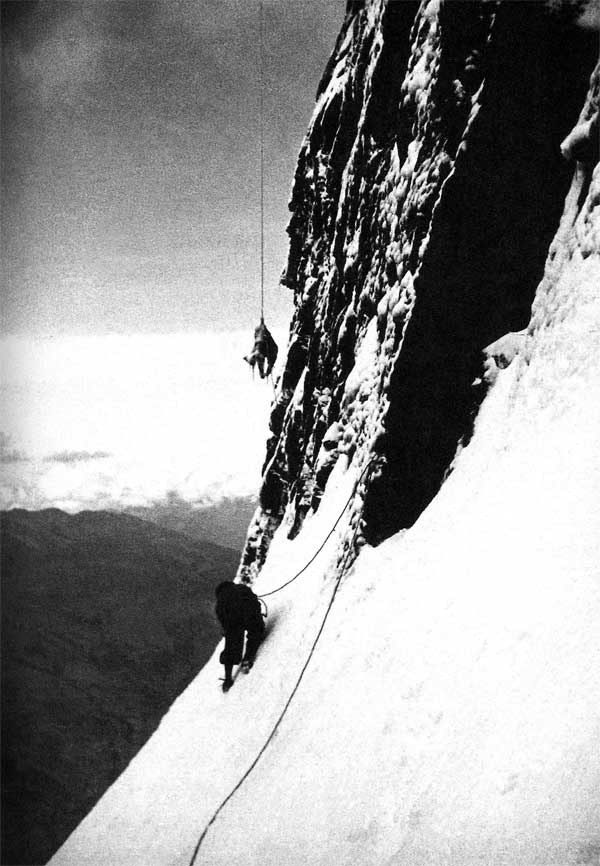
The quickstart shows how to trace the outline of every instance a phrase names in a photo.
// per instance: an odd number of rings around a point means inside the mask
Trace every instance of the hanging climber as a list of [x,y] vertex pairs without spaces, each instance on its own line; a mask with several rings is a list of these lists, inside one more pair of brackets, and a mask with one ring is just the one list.
[[254,374],[254,366],[258,366],[259,374],[262,380],[270,375],[276,360],[278,353],[278,348],[262,317],[260,323],[255,330],[254,337],[254,345],[251,353],[243,358],[251,366]]
[[[259,599],[247,585],[225,580],[217,586],[215,592],[217,600],[215,611],[223,629],[225,640],[225,647],[220,656],[220,661],[224,665],[225,675],[222,688],[226,693],[233,684],[232,672],[233,666],[241,663],[242,672],[248,673],[253,665],[258,648],[264,636],[265,628]],[[243,653],[245,632],[247,636],[245,652]]]

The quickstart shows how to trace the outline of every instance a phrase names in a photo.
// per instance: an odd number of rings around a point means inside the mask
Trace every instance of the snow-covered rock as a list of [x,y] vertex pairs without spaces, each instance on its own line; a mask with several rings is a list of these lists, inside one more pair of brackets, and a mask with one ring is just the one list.
[[[345,449],[361,467],[376,454],[379,467],[365,496],[364,537],[374,543],[413,523],[439,489],[460,441],[469,434],[478,397],[471,384],[481,373],[482,351],[503,335],[524,329],[572,173],[560,149],[580,110],[597,53],[597,34],[575,27],[573,4],[512,3],[372,2],[352,3],[319,92],[315,112],[299,156],[291,200],[290,255],[282,280],[296,295],[290,349],[273,411],[258,521],[265,512],[277,524],[290,504],[296,515],[294,532],[302,520],[308,487],[317,505],[327,478],[321,455],[324,432],[337,422]],[[268,545],[255,546],[256,534],[248,540],[240,577],[251,581],[262,566]],[[575,128],[590,129],[593,110]],[[303,397],[292,396],[302,376]],[[321,399],[324,388],[330,396],[325,407]]]
[[[475,866],[561,866],[597,863],[600,855],[600,225],[600,169],[585,161],[569,167],[559,149],[571,126],[585,123],[598,109],[600,71],[587,80],[596,56],[596,36],[568,24],[575,7],[522,3],[371,2],[351,2],[299,159],[292,199],[290,256],[284,279],[297,299],[287,360],[275,400],[259,511],[251,527],[240,575],[266,594],[310,564],[293,584],[270,598],[270,630],[253,672],[224,697],[218,690],[216,656],[173,706],[155,735],[54,858],[52,864],[273,864],[324,866]],[[486,347],[497,369],[488,389],[473,389]],[[525,330],[516,352],[496,343],[503,335]]]

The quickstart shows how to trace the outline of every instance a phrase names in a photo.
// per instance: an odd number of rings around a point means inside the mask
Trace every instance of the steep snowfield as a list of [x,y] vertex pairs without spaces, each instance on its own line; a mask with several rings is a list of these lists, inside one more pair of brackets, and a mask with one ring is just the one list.
[[[315,654],[275,738],[257,766],[208,831],[195,862],[209,864],[416,866],[423,864],[538,866],[599,863],[600,847],[600,309],[599,167],[582,209],[584,172],[577,173],[520,353],[498,376],[482,407],[471,442],[457,456],[452,474],[416,524],[375,548],[366,547],[344,577]],[[219,690],[216,655],[174,705],[149,743],[52,860],[54,866],[188,864],[207,821],[259,752],[292,689],[316,635],[333,589],[340,536],[335,534],[312,566],[292,585],[270,599],[270,631],[255,668],[224,697]],[[340,459],[331,476],[319,512],[308,517],[295,541],[285,539],[286,524],[276,533],[256,589],[265,593],[288,578],[308,560],[332,526],[352,490],[358,470]],[[349,532],[347,521],[341,521],[339,535]]]

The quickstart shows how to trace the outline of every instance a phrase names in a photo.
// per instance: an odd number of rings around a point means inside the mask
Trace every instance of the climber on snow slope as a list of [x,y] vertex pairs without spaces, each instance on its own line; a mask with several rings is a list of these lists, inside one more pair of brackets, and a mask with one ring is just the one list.
[[[225,640],[225,647],[220,656],[220,661],[224,665],[225,673],[223,684],[223,691],[228,691],[233,684],[232,671],[233,666],[241,663],[243,672],[248,672],[252,666],[259,646],[264,636],[265,628],[259,599],[247,585],[224,581],[217,586],[215,592],[217,600],[215,611],[223,629]],[[245,632],[247,634],[245,654],[243,654]]]

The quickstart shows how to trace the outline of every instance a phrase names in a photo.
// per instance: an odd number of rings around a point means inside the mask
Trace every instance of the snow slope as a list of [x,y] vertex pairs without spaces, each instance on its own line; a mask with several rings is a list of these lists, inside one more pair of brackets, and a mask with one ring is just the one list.
[[[458,455],[451,476],[415,525],[374,548],[366,547],[343,579],[316,653],[277,734],[261,761],[209,830],[195,862],[210,864],[378,864],[523,864],[541,866],[598,862],[600,843],[600,455],[597,444],[600,431],[600,277],[599,232],[600,172],[597,166],[581,212],[578,202],[585,194],[585,173],[578,170],[535,303],[523,350],[498,376],[480,412],[472,441]],[[174,705],[152,739],[52,860],[53,866],[92,864],[188,864],[205,824],[260,750],[285,702],[314,639],[333,588],[339,537],[335,534],[314,564],[300,579],[270,600],[270,632],[254,671],[223,697],[217,686],[218,663],[215,657]],[[329,530],[351,492],[356,472],[342,457],[332,472],[321,507],[292,542],[277,532],[256,589],[268,592],[308,559]]]

